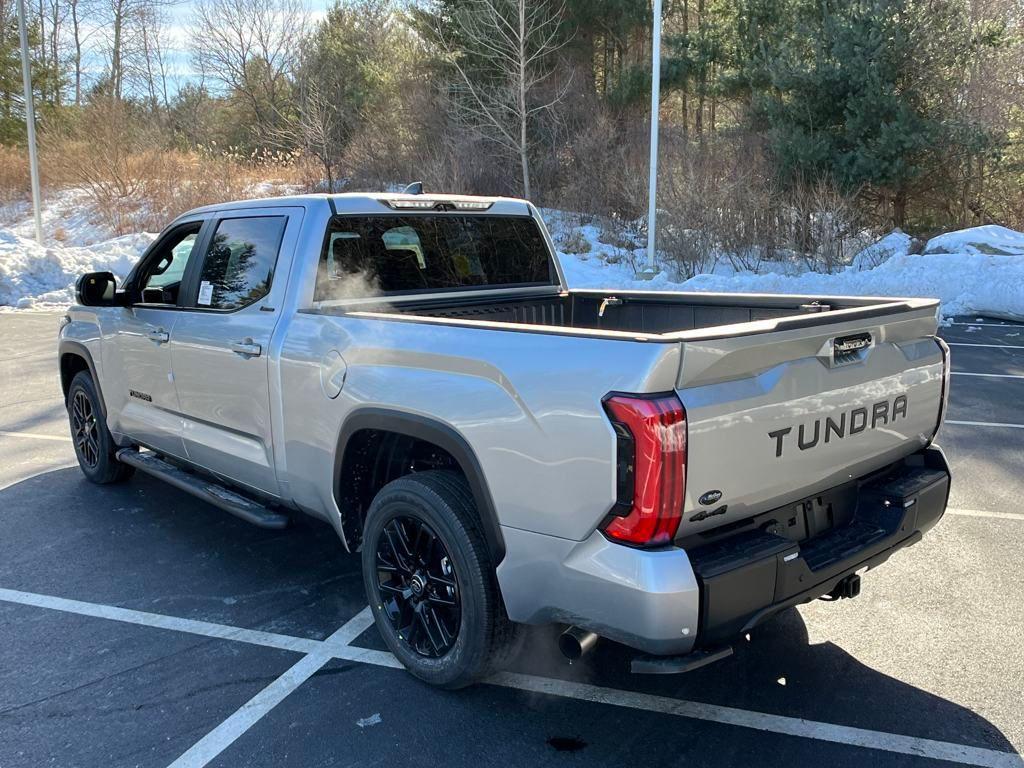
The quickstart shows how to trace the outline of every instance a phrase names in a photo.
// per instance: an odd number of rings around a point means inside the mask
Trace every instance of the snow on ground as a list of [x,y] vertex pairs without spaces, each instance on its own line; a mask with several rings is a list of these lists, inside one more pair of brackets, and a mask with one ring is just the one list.
[[[849,266],[833,274],[811,272],[791,262],[761,264],[759,271],[735,271],[721,261],[707,274],[699,274],[687,280],[674,280],[665,268],[649,281],[637,280],[630,259],[639,266],[646,264],[643,248],[624,256],[623,251],[600,241],[598,227],[588,226],[578,228],[588,245],[581,245],[579,238],[559,231],[562,223],[556,215],[553,222],[560,261],[570,286],[580,288],[630,288],[639,290],[778,293],[817,296],[859,296],[939,298],[943,317],[972,313],[1024,321],[1024,234],[1003,227],[985,226],[944,234],[927,242],[922,254],[910,254],[912,238],[897,230],[855,255]],[[571,241],[571,250],[584,253],[564,253],[562,245]]]
[[926,244],[925,253],[961,253],[1018,256],[1024,256],[1024,234],[998,225],[987,225],[953,232],[935,237]]
[[[651,281],[637,280],[634,272],[645,264],[643,242],[624,228],[610,238],[603,227],[584,217],[545,211],[569,286],[650,290],[783,293],[816,296],[859,295],[940,298],[942,315],[977,314],[1024,320],[1024,233],[993,225],[947,233],[928,241],[921,254],[911,254],[912,238],[897,230],[854,255],[848,266],[833,274],[812,273],[799,258],[758,263],[755,270],[736,269],[731,260],[720,255],[716,263],[688,280],[674,279],[675,271],[665,267]],[[35,242],[29,209],[17,203],[0,208],[0,223],[14,221],[13,225],[0,226],[0,308],[61,308],[73,302],[73,282],[84,272],[110,270],[121,280],[155,236],[145,233],[113,238],[97,223],[81,190],[69,189],[50,197],[43,209],[44,247]]]
[[70,305],[74,299],[74,282],[83,273],[94,271],[112,271],[121,281],[155,236],[151,234],[141,233],[111,238],[109,232],[96,222],[81,190],[62,190],[47,201],[42,210],[44,245],[36,243],[30,209],[26,209],[15,225],[0,228],[0,308],[56,309]]

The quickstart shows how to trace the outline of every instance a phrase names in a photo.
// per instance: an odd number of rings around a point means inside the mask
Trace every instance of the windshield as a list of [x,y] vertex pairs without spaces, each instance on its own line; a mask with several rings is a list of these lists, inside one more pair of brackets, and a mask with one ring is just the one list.
[[316,300],[320,301],[417,292],[556,284],[547,245],[533,218],[486,215],[445,214],[337,217],[330,223],[318,275]]

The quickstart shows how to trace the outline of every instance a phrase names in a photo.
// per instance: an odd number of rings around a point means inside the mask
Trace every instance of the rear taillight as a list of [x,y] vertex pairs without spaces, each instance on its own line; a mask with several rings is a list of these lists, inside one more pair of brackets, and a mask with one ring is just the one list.
[[604,407],[611,420],[617,436],[617,504],[603,530],[610,539],[636,546],[657,546],[671,543],[681,520],[685,488],[687,426],[684,408],[675,394],[653,397],[612,396],[605,400]]
[[951,352],[948,345],[942,338],[935,336],[934,339],[941,350],[943,362],[943,370],[939,414],[935,429],[929,441],[929,445],[934,440],[945,418],[948,408],[950,389],[951,367]]

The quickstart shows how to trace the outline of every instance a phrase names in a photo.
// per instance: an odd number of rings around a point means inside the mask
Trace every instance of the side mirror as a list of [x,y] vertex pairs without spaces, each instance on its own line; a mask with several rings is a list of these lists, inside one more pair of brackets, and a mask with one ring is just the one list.
[[76,284],[76,299],[79,304],[85,306],[115,306],[120,304],[116,291],[116,280],[113,274],[109,272],[94,272],[81,275]]

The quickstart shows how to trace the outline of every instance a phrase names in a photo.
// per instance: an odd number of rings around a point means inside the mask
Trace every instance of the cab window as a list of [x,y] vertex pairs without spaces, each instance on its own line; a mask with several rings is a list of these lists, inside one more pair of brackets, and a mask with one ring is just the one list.
[[288,218],[281,215],[224,219],[219,222],[207,250],[203,264],[196,301],[196,307],[224,310],[240,309],[266,296],[270,291],[279,250]]
[[192,256],[201,226],[201,221],[185,226],[174,232],[163,241],[142,269],[137,285],[141,286],[139,297],[142,303],[157,305],[177,305],[182,282],[188,262]]

